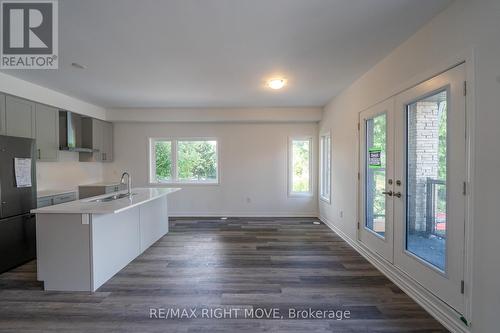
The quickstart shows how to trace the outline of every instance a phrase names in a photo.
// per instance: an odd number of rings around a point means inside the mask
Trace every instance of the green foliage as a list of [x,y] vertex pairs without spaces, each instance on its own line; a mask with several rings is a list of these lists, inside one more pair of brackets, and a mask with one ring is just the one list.
[[446,150],[447,146],[447,109],[446,102],[441,102],[445,104],[440,108],[441,111],[439,115],[439,124],[438,159],[438,178],[444,180],[446,179],[446,164],[447,154]]
[[[439,116],[438,141],[438,179],[442,180],[446,180],[447,174],[447,105],[445,100],[439,107],[440,112]],[[446,213],[446,185],[442,185],[438,187],[437,196],[437,211],[439,212]]]
[[292,158],[293,167],[292,192],[309,192],[309,175],[310,169],[309,171],[310,164],[309,157],[310,144],[309,140],[293,140],[292,146],[293,160]]
[[155,143],[156,159],[156,180],[162,182],[171,180],[172,160],[171,155],[172,157],[171,150],[171,141],[158,141]]
[[385,216],[385,195],[381,193],[385,190],[385,171],[377,170],[373,170],[373,176],[374,182],[373,180],[374,188],[372,189],[373,197],[373,214],[376,216]]
[[179,180],[187,181],[200,180],[215,180],[217,175],[216,173],[217,167],[216,141],[179,141],[178,146],[178,176]]
[[386,162],[386,158],[385,154],[386,150],[386,114],[377,116],[373,120],[373,147],[382,149],[381,160],[382,168],[385,168]]
[[[178,180],[185,181],[198,181],[215,180],[217,177],[217,164],[216,141],[178,141],[177,146],[178,153],[177,155],[178,159],[177,164]],[[172,181],[172,141],[159,141],[155,143],[156,159],[156,179],[160,182],[167,182]]]
[[382,193],[385,189],[385,184],[386,176],[385,172],[386,162],[386,114],[383,114],[373,118],[373,147],[382,149],[381,160],[381,168],[372,171],[374,188],[372,189],[373,197],[373,213],[377,216],[385,216],[385,197]]

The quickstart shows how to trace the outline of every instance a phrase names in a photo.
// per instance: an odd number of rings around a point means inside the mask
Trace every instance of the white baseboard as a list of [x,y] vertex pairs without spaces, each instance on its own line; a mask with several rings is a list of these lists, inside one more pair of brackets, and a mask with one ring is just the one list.
[[218,213],[210,212],[169,212],[169,216],[174,217],[313,217],[317,218],[318,214],[317,212],[302,213],[292,212],[263,212],[249,213],[227,212],[216,212]]
[[319,219],[323,222],[334,232],[338,235],[394,283],[421,306],[431,315],[448,329],[452,332],[465,333],[471,333],[470,329],[461,320],[461,315],[454,310],[410,277],[376,254],[367,249],[364,245],[348,236],[344,233],[325,217],[319,215]]

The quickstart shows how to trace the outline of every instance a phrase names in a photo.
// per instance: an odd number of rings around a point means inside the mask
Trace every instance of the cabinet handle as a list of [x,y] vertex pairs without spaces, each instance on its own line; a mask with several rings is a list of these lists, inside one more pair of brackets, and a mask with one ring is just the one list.
[[41,159],[41,149],[37,149],[38,155],[38,159]]

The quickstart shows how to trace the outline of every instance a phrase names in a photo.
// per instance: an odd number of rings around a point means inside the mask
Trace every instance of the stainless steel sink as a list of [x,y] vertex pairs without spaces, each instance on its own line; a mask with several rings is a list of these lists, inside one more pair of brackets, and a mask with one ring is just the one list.
[[89,201],[92,202],[108,202],[124,198],[130,198],[135,195],[137,194],[135,193],[130,193],[132,194],[125,193],[121,193],[123,194],[117,194],[101,198],[92,200]]

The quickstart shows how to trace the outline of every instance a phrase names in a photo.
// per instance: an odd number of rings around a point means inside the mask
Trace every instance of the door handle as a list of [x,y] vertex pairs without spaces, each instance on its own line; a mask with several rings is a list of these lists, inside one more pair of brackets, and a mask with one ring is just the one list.
[[394,192],[394,194],[393,195],[398,198],[401,198],[402,195],[401,192]]
[[38,153],[38,159],[41,159],[41,149],[37,149]]
[[393,191],[391,190],[389,191],[385,191],[381,193],[386,195],[390,196],[393,196]]

